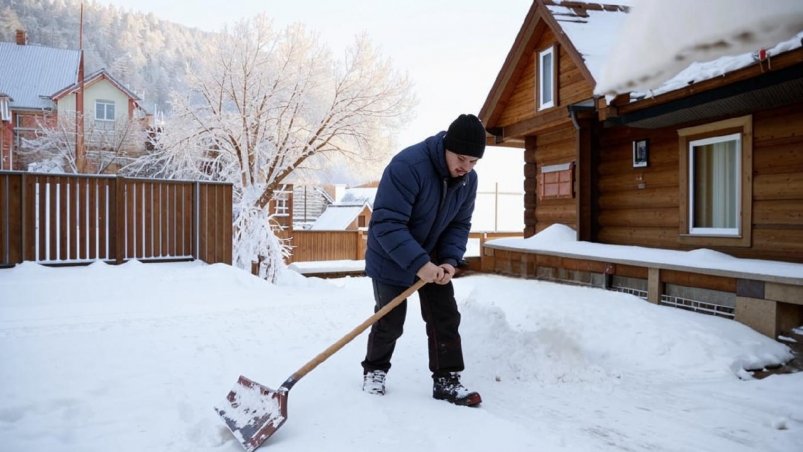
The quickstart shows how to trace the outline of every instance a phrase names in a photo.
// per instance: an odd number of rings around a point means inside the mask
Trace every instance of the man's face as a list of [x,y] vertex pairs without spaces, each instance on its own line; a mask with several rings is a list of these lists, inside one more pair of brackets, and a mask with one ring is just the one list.
[[445,159],[451,177],[461,177],[470,172],[478,162],[479,158],[455,153],[446,149],[445,154]]

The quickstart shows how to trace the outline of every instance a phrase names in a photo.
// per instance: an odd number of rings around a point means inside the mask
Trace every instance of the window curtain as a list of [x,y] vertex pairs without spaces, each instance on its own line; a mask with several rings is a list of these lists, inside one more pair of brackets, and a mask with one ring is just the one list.
[[694,209],[693,228],[738,228],[738,183],[739,171],[737,145],[739,141],[724,141],[694,147],[693,165],[694,179],[693,183],[694,195]]

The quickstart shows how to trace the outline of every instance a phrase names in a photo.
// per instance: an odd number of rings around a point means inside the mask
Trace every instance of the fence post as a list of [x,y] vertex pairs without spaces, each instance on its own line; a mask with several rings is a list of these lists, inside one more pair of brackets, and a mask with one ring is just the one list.
[[40,192],[44,190],[40,175],[34,176],[26,173],[26,203],[29,207],[26,220],[28,224],[27,229],[28,238],[26,240],[28,250],[26,252],[31,261],[38,261],[41,250],[47,245],[44,245],[44,234],[39,232],[45,228],[42,211],[44,211],[44,206],[39,206],[39,203],[44,204],[40,196]]
[[[0,174],[0,251],[2,254],[0,257],[0,265],[7,264],[13,265],[17,262],[11,262],[12,253],[10,249],[11,222],[10,213],[11,207],[10,205],[11,201],[10,184],[11,174]],[[0,160],[2,160],[2,149],[0,146]],[[2,169],[1,164],[0,169]]]
[[121,264],[125,261],[124,257],[125,213],[125,199],[124,195],[125,177],[117,175],[113,180],[114,186],[114,190],[110,190],[114,195],[114,201],[110,202],[110,206],[113,210],[110,215],[113,222],[113,226],[110,231],[114,234],[113,239],[109,241],[112,250],[110,258],[114,256],[115,264]]
[[358,229],[356,238],[357,244],[356,260],[360,260],[364,259],[365,253],[365,232]]
[[28,209],[33,207],[27,205],[26,197],[27,176],[24,171],[20,176],[20,212],[21,216],[19,224],[20,224],[20,242],[19,259],[20,263],[25,262],[28,246],[28,229],[31,225],[28,224]]
[[192,216],[192,255],[195,260],[200,259],[200,182],[196,181],[193,185]]

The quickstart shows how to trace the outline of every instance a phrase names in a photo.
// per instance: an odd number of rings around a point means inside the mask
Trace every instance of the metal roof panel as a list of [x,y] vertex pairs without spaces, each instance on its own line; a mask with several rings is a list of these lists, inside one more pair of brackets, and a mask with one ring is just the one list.
[[54,107],[50,96],[63,88],[76,83],[77,79],[80,60],[80,50],[60,49],[35,45],[21,45],[11,42],[1,42],[0,47],[0,92],[4,92],[14,100],[9,103],[10,108],[50,109]]

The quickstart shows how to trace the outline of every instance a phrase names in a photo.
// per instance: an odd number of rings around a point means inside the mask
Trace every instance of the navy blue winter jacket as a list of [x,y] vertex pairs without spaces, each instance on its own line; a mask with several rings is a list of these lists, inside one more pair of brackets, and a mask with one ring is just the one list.
[[417,271],[428,262],[457,264],[463,258],[470,229],[477,188],[477,174],[473,171],[460,178],[451,178],[445,160],[443,139],[446,132],[441,132],[421,142],[406,148],[394,157],[384,171],[378,187],[368,232],[366,256],[366,274],[381,283],[409,287],[415,280]]

